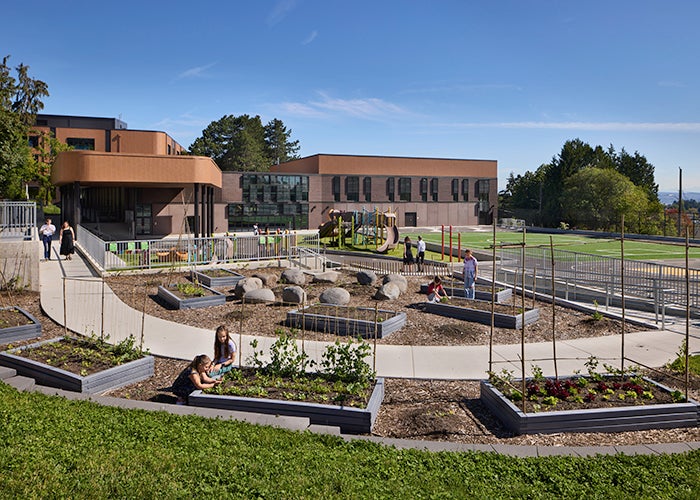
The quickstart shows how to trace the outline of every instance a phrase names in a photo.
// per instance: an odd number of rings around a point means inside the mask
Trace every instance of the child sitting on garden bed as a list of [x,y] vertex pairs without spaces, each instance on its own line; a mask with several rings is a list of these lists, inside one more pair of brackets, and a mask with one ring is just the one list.
[[191,363],[179,374],[172,387],[172,391],[177,397],[177,404],[182,405],[187,404],[189,395],[195,390],[200,390],[214,387],[222,382],[211,378],[207,375],[207,371],[211,370],[212,362],[206,354],[202,354],[195,357]]
[[208,374],[212,379],[218,379],[228,372],[234,367],[236,351],[236,346],[234,342],[231,338],[228,329],[225,325],[221,325],[216,329],[214,347],[214,363]]
[[427,290],[428,296],[427,300],[430,302],[440,302],[442,297],[447,299],[449,298],[441,282],[441,278],[439,276],[435,276],[433,282],[430,283]]

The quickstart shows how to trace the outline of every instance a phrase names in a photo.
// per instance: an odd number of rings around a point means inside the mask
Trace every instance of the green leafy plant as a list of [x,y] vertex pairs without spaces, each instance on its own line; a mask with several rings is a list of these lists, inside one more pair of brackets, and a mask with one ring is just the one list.
[[593,302],[595,309],[594,313],[592,315],[592,319],[595,321],[599,321],[603,319],[604,317],[603,315],[598,309],[599,304],[598,304],[597,300],[594,300]]
[[327,346],[320,363],[322,373],[346,382],[359,382],[363,384],[367,384],[375,378],[375,374],[364,360],[371,352],[371,347],[367,342],[361,341],[358,343],[354,343],[349,340],[342,345],[337,339],[334,344]]
[[176,286],[177,290],[182,294],[189,297],[195,297],[204,296],[206,292],[202,287],[195,283],[178,283]]

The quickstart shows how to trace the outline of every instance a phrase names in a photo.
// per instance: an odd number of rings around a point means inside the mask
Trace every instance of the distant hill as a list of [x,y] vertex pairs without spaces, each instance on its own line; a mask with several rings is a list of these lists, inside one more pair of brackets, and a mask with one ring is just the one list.
[[[666,205],[670,205],[678,201],[678,192],[668,192],[670,191],[663,192],[659,191],[659,199],[662,204]],[[693,200],[700,201],[700,192],[683,192],[683,200]]]

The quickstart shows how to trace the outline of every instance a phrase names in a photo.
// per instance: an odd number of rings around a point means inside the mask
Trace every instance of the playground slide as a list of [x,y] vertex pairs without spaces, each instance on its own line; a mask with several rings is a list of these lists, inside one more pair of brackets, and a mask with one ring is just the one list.
[[377,252],[383,253],[389,250],[396,248],[399,242],[399,234],[398,227],[394,226],[387,228],[387,237],[385,241],[381,246],[377,248]]
[[331,237],[334,235],[334,231],[336,230],[338,225],[337,221],[333,220],[329,220],[321,225],[319,228],[319,237],[322,238]]

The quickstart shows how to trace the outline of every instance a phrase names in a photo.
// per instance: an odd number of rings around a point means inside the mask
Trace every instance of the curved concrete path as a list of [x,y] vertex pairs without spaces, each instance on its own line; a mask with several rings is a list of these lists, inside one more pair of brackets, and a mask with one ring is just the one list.
[[[77,254],[71,261],[59,260],[40,262],[40,289],[42,309],[55,321],[80,334],[103,333],[116,342],[132,334],[139,340],[143,331],[143,344],[152,354],[190,361],[198,353],[209,353],[213,348],[213,331],[181,324],[142,314],[124,303],[94,275],[90,266]],[[402,378],[435,379],[483,379],[488,369],[488,346],[418,346],[381,344],[377,346],[375,368],[379,376]],[[590,455],[597,453],[640,453],[681,452],[700,447],[700,443],[686,443],[624,447],[607,446],[583,448],[489,445],[463,445],[451,443],[383,439],[380,441],[399,447],[414,447],[428,449],[497,451],[520,456],[535,456],[550,454]],[[681,329],[651,330],[626,335],[626,357],[648,366],[660,366],[674,358],[684,337],[685,328]],[[575,370],[584,370],[584,363],[590,355],[613,365],[620,360],[620,336],[608,336],[557,342],[558,371],[560,375],[573,374]],[[499,371],[503,368],[519,373],[521,364],[510,361],[520,359],[520,344],[494,346],[494,370]],[[541,367],[546,375],[554,374],[552,362],[540,360],[551,358],[551,343],[525,344],[529,368],[534,363]],[[253,352],[249,345],[255,337],[266,352],[275,339],[267,336],[243,335],[240,339],[235,336],[243,362]],[[318,362],[327,342],[305,341],[305,351]],[[700,329],[694,326],[691,332],[690,350],[700,350]],[[52,259],[58,257],[55,246]],[[64,310],[64,286],[66,298]]]

